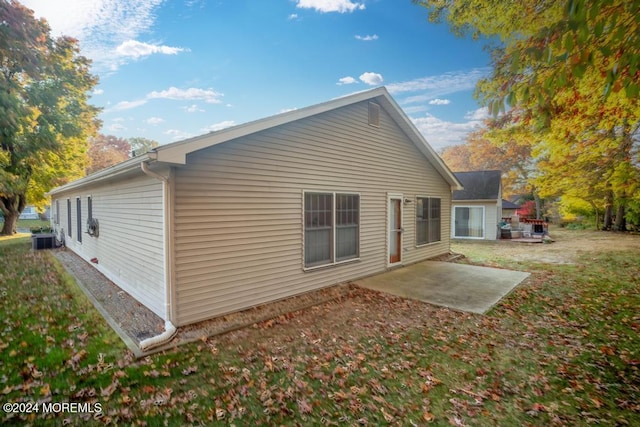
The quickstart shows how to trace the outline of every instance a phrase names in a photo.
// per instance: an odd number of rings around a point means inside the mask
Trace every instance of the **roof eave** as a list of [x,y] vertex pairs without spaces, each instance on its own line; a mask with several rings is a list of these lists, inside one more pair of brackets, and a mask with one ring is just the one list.
[[112,179],[118,176],[140,168],[140,163],[151,160],[151,158],[147,153],[130,159],[118,164],[101,170],[92,174],[53,189],[45,194],[51,196],[80,188],[88,185],[97,183],[108,179]]
[[498,198],[494,198],[496,199],[452,199],[452,202],[467,202],[486,203],[496,203],[498,202]]

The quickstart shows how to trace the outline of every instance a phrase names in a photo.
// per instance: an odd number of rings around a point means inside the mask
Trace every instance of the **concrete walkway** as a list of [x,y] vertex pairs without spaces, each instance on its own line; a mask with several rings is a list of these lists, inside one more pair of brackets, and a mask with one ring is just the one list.
[[529,273],[501,269],[435,261],[426,261],[396,269],[377,275],[354,281],[356,285],[370,289],[384,292],[462,311],[484,314],[503,297],[508,294],[511,290],[529,276]]

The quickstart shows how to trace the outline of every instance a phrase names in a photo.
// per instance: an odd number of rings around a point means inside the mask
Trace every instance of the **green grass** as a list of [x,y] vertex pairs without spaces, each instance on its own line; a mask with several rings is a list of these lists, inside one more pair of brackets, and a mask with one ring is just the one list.
[[[50,221],[45,221],[37,219],[20,219],[17,224],[17,228],[23,229],[27,229],[45,227],[50,227],[51,225]],[[0,217],[0,228],[4,223],[4,219]]]
[[[164,353],[135,360],[47,251],[31,252],[28,243],[16,239],[9,243],[0,239],[0,286],[2,294],[0,389],[3,403],[48,399],[52,401],[101,402],[104,414],[97,418],[79,414],[3,416],[2,423],[58,425],[67,418],[71,423],[154,425],[408,425],[415,424],[492,426],[497,425],[639,425],[640,361],[640,254],[636,251],[613,251],[587,255],[574,265],[517,264],[532,271],[532,277],[485,316],[454,312],[358,290],[335,307],[340,310],[352,310],[352,319],[342,325],[330,324],[331,307],[308,310],[219,337],[207,339]],[[508,260],[484,245],[476,254],[479,259]],[[421,309],[429,312],[420,322],[403,321]],[[347,304],[360,299],[362,305]]]

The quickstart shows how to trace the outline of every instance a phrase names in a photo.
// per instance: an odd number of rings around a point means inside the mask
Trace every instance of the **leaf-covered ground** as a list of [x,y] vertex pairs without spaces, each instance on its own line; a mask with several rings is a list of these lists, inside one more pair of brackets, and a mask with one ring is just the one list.
[[[640,236],[616,249],[616,235],[610,235],[603,250],[577,251],[572,264],[527,263],[510,256],[509,245],[459,244],[453,250],[474,254],[467,261],[529,270],[533,275],[486,315],[467,314],[356,288],[340,300],[290,314],[224,335],[203,340],[169,352],[136,361],[47,251],[31,252],[27,243],[0,244],[0,386],[2,403],[40,402],[38,413],[2,413],[2,423],[28,424],[237,425],[499,425],[640,425],[640,310]],[[100,413],[66,411],[46,414],[41,410],[46,402],[100,403]],[[574,237],[589,239],[588,232]]]

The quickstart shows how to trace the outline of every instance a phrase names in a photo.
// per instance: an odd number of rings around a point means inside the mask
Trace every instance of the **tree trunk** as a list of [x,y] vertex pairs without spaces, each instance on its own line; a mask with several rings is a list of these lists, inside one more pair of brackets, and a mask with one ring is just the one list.
[[16,231],[17,222],[21,213],[24,209],[26,205],[26,198],[22,195],[10,196],[0,197],[0,209],[4,217],[4,224],[2,230],[0,231],[0,235],[13,235]]
[[1,232],[0,230],[0,235],[4,235],[6,236],[15,234],[16,230],[17,223],[20,213],[18,212],[4,212],[4,222]]
[[599,230],[599,213],[598,209],[596,205],[592,200],[590,203],[594,210],[595,214],[595,229],[598,230]]
[[536,219],[538,220],[542,219],[542,215],[541,200],[540,198],[534,190],[533,194],[535,203],[536,215]]
[[616,218],[615,220],[614,229],[617,231],[626,231],[626,227],[625,208],[624,204],[620,201],[617,208]]
[[613,193],[610,189],[606,194],[604,217],[602,230],[611,230],[613,223]]

